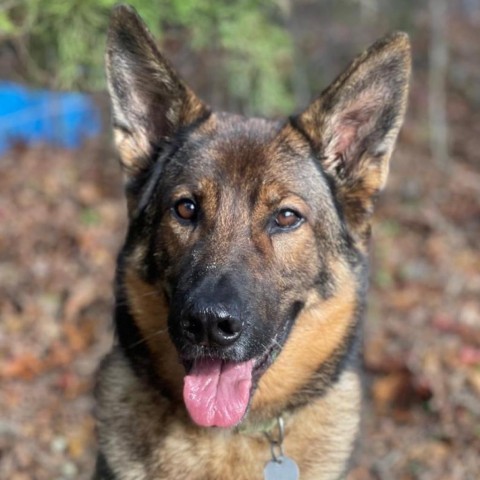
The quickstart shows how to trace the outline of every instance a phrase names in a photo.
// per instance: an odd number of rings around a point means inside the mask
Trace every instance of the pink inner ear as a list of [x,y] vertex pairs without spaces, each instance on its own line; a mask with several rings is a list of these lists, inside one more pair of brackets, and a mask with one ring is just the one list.
[[345,112],[342,113],[334,124],[334,135],[333,150],[336,156],[340,156],[344,158],[348,158],[350,152],[355,150],[355,143],[359,140],[363,133],[367,135],[371,128],[372,121],[375,115],[375,109],[370,105],[366,104],[365,98],[363,101],[357,103]]
[[334,147],[335,157],[339,156],[344,157],[346,153],[350,148],[355,140],[356,135],[358,130],[358,123],[354,122],[342,122],[342,124],[336,129],[336,133],[334,143]]

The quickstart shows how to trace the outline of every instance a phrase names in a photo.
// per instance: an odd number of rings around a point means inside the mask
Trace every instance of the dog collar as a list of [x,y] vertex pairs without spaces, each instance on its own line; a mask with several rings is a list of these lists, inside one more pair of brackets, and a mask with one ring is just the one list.
[[237,427],[235,431],[238,433],[248,435],[262,434],[265,435],[273,431],[277,424],[278,420],[281,416],[279,417],[275,417],[262,422],[256,423],[252,423],[248,422]]

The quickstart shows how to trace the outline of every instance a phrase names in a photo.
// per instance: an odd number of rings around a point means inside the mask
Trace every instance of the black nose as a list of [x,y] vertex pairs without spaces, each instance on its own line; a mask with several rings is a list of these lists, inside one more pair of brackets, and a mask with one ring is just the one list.
[[195,343],[201,345],[218,346],[225,347],[231,345],[240,337],[243,325],[239,316],[232,314],[220,306],[217,306],[189,312],[182,324],[185,333],[190,340]]

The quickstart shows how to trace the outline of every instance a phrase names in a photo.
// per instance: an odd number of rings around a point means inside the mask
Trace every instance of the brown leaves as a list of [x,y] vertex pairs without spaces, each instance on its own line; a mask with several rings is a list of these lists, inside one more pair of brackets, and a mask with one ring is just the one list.
[[379,414],[394,414],[397,420],[406,420],[409,410],[431,399],[433,393],[426,378],[415,374],[407,365],[405,358],[398,357],[388,357],[383,350],[386,346],[385,339],[379,340],[367,346],[364,358],[366,371],[373,374],[370,391],[374,406]]
[[368,439],[368,447],[362,447],[361,461],[373,478],[422,478],[462,480],[480,471],[480,434],[475,427],[480,421],[480,252],[478,245],[480,234],[480,198],[476,172],[461,164],[453,164],[449,181],[433,168],[428,158],[411,162],[407,154],[394,160],[389,190],[383,199],[373,234],[374,279],[366,330],[364,352],[368,384],[367,393],[369,410],[367,410],[364,438]]
[[98,157],[95,149],[87,148],[80,157],[69,152],[43,149],[13,151],[0,161],[0,320],[0,379],[2,393],[0,397],[0,469],[2,478],[76,478],[80,470],[87,472],[92,461],[93,429],[91,394],[93,376],[100,357],[111,341],[110,326],[112,294],[111,288],[116,252],[120,242],[124,207],[120,197],[121,180],[115,162]]
[[376,379],[372,386],[372,395],[375,406],[380,413],[387,413],[392,407],[397,414],[399,419],[402,413],[407,411],[415,405],[429,400],[432,396],[432,392],[426,380],[416,378],[409,369],[405,369],[389,373],[389,374]]
[[0,379],[3,380],[13,379],[17,378],[25,380],[30,380],[39,374],[42,370],[42,364],[37,358],[30,353],[26,352],[10,360],[4,360],[2,365],[0,367]]

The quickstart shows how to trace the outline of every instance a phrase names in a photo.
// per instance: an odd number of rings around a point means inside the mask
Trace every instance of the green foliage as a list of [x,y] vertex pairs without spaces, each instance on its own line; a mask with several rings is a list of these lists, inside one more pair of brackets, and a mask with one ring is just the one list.
[[[213,53],[219,56],[223,71],[210,73],[225,77],[227,95],[231,103],[250,113],[262,112],[267,113],[287,111],[292,105],[292,97],[287,81],[291,66],[292,44],[289,34],[281,27],[282,13],[277,0],[130,0],[132,4],[146,21],[154,34],[161,37],[162,33],[173,28],[188,33],[190,45],[198,54]],[[97,90],[104,88],[103,57],[104,43],[110,12],[116,0],[17,0],[0,8],[0,41],[7,39],[13,44],[23,63],[26,79],[31,82],[55,88]]]
[[6,11],[1,11],[0,9],[0,34],[6,35],[11,34],[13,34],[15,30],[15,26]]
[[291,67],[293,48],[291,38],[285,29],[281,28],[279,19],[282,15],[279,2],[272,0],[232,0],[227,2],[223,0],[160,0],[161,23],[166,23],[187,26],[191,33],[193,46],[198,50],[205,49],[213,49],[223,56],[230,98],[243,109],[250,113],[267,112],[285,112],[292,108],[292,96],[286,81]]
[[220,23],[220,37],[224,48],[231,53],[227,66],[227,70],[230,77],[230,86],[239,99],[251,99],[253,107],[251,111],[269,111],[276,106],[281,110],[286,111],[291,109],[292,98],[287,88],[286,83],[281,81],[286,75],[291,65],[292,51],[291,39],[287,36],[286,32],[271,24],[255,10],[245,10]]
[[[110,11],[115,4],[116,0],[16,0],[4,7],[0,7],[0,39],[7,38],[12,42],[23,63],[26,79],[31,82],[55,88],[96,90],[104,87],[103,63],[104,41],[108,25]],[[145,0],[136,1],[140,10],[146,10],[147,14],[152,14],[152,2]]]

